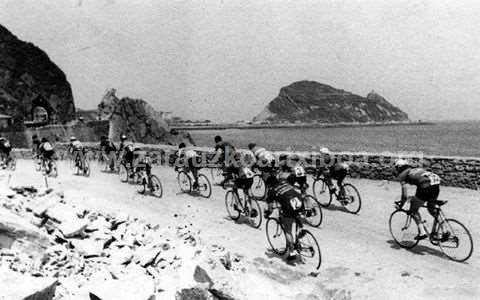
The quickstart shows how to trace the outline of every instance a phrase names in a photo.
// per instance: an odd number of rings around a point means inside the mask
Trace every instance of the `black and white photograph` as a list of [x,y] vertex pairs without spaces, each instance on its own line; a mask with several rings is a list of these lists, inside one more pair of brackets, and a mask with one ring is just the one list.
[[480,255],[476,247],[480,233],[480,2],[469,0],[0,0],[0,300],[404,300],[480,300]]

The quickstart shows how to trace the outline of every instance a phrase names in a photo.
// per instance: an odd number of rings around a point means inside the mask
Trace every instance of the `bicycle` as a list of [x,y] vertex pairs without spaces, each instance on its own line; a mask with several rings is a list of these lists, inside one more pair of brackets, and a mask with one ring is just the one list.
[[346,211],[353,214],[357,214],[361,208],[361,198],[360,194],[357,189],[353,184],[347,183],[343,183],[341,187],[344,191],[344,195],[340,198],[339,191],[333,192],[326,179],[322,174],[317,174],[314,180],[313,187],[313,193],[316,199],[317,199],[321,206],[325,208],[329,207],[332,201],[333,197],[341,204]]
[[[419,225],[416,224],[411,213],[403,208],[396,206],[396,209],[390,216],[389,222],[390,232],[396,244],[405,249],[412,249],[421,241],[414,238],[419,235],[420,231],[419,226],[423,226],[428,235],[431,244],[439,247],[444,254],[450,259],[457,262],[463,262],[470,258],[473,252],[473,239],[468,229],[460,222],[451,218],[446,218],[441,207],[449,201],[436,200],[435,207],[437,217],[433,220],[432,229],[430,233],[424,221]],[[462,245],[466,249],[459,249]],[[428,206],[424,205],[422,207],[426,208]],[[411,201],[410,197],[407,202]]]
[[163,196],[163,187],[159,178],[155,175],[150,173],[152,171],[147,171],[147,167],[137,167],[134,171],[134,181],[137,187],[137,191],[142,194],[146,194],[148,190],[148,192],[155,197],[160,198]]
[[[297,218],[295,218],[294,248],[297,250],[303,262],[311,261],[317,271],[321,267],[322,259],[320,247],[316,239],[310,231],[303,228],[302,222]],[[266,233],[268,242],[273,252],[278,255],[282,256],[286,254],[287,250],[287,242],[285,230],[280,220],[282,214],[280,206],[273,209],[278,210],[278,217],[272,217],[273,213],[267,218],[266,225]]]
[[193,188],[194,177],[184,168],[176,168],[177,176],[177,181],[182,192],[189,194],[197,194],[204,198],[210,198],[212,191],[210,182],[206,175],[202,174],[198,174],[197,182],[199,187]]
[[75,155],[74,162],[75,175],[82,175],[86,177],[90,177],[90,164],[88,159],[86,156],[86,152],[82,152],[82,153]]
[[11,154],[7,157],[3,158],[2,163],[2,167],[9,170],[14,171],[16,170],[16,159],[14,155],[12,154]]
[[223,168],[219,167],[212,167],[214,168],[210,168],[210,174],[212,179],[212,183],[215,185],[219,185],[223,182],[224,178],[223,173]]
[[54,159],[49,159],[41,158],[40,161],[40,166],[39,171],[41,171],[43,176],[46,178],[47,177],[54,177],[54,178],[58,177],[58,168],[56,163]]
[[232,181],[230,184],[226,184],[225,187],[230,187],[226,193],[225,198],[225,203],[227,212],[229,216],[232,220],[237,221],[242,214],[249,219],[251,224],[255,228],[259,228],[262,222],[262,213],[260,205],[258,201],[249,194],[248,190],[243,192],[243,197],[239,197],[238,189]]
[[314,196],[307,194],[308,185],[300,187],[294,185],[294,189],[295,188],[300,191],[301,195],[302,195],[304,208],[300,216],[304,222],[313,227],[319,227],[323,220],[323,214],[320,203]]

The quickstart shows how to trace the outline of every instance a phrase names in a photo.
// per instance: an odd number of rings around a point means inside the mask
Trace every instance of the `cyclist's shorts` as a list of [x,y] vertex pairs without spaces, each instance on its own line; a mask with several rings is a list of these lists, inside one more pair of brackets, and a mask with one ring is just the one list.
[[293,185],[298,184],[299,186],[303,186],[306,185],[307,181],[307,177],[306,176],[296,177],[295,174],[292,174],[288,176],[287,180],[289,184]]
[[10,147],[3,147],[2,152],[8,155],[8,153],[9,155],[12,149],[12,147],[8,146]]
[[418,187],[416,191],[415,197],[423,201],[431,202],[436,201],[439,195],[440,190],[440,186],[438,185],[435,185],[424,188],[422,188]]
[[235,180],[235,186],[240,189],[246,189],[244,190],[250,189],[253,184],[253,178],[242,178],[240,177]]
[[53,159],[55,152],[52,150],[45,150],[42,154],[45,159]]
[[132,163],[134,159],[134,152],[127,152],[124,154],[124,158],[127,162]]
[[345,179],[348,173],[348,169],[344,168],[336,168],[336,166],[333,166],[330,171],[331,177],[336,180],[340,180],[338,181]]

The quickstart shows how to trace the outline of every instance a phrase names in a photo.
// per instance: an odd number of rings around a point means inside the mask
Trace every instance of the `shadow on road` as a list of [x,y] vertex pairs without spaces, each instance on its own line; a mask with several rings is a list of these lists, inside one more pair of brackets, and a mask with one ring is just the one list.
[[444,259],[448,259],[441,251],[437,250],[437,249],[422,245],[418,245],[415,247],[411,249],[406,249],[402,248],[393,240],[388,240],[387,242],[390,246],[393,249],[400,250],[398,249],[403,249],[410,252],[420,255],[426,255],[424,254],[432,255],[443,258]]

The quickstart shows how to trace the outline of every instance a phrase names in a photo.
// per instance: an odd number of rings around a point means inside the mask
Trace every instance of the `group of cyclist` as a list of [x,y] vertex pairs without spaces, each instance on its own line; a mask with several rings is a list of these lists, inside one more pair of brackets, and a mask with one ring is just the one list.
[[[307,178],[307,172],[299,160],[291,157],[277,157],[270,151],[254,143],[248,144],[249,153],[239,151],[229,142],[223,140],[221,136],[215,136],[215,157],[211,160],[218,163],[222,169],[224,178],[220,185],[225,186],[230,183],[247,193],[253,184],[254,171],[260,172],[266,186],[266,201],[268,205],[264,213],[266,217],[271,214],[275,203],[279,204],[281,213],[280,220],[285,229],[287,242],[288,259],[295,259],[298,253],[294,247],[292,231],[293,225],[298,219],[303,210],[305,193],[308,187]],[[426,202],[429,213],[435,218],[437,211],[435,207],[440,191],[440,176],[421,168],[415,167],[407,160],[400,159],[395,162],[394,172],[401,184],[401,200],[396,202],[396,207],[403,207],[407,200],[407,184],[416,186],[416,195],[410,199],[410,211],[415,222],[420,225],[422,219],[419,213],[419,208]],[[99,145],[102,154],[108,162],[108,166],[112,171],[118,168],[119,161],[127,167],[132,175],[137,168],[145,168],[147,173],[151,173],[152,165],[148,153],[138,148],[122,133],[118,147],[106,136],[102,136]],[[340,201],[346,197],[343,187],[343,182],[349,171],[347,164],[333,157],[327,148],[320,148],[321,163],[310,170],[317,177],[320,173],[324,178],[332,194],[338,191],[338,197]],[[204,165],[199,154],[184,143],[180,143],[176,155],[175,168],[183,167],[186,171],[190,171],[194,180],[193,189],[198,188],[198,172]],[[32,138],[34,156],[46,162],[47,173],[51,168],[51,163],[55,155],[55,151],[48,139],[44,137],[41,139],[35,134]],[[75,161],[79,161],[82,168],[86,150],[78,139],[71,137],[68,149]],[[11,147],[7,139],[0,137],[0,157],[4,161],[10,157]],[[418,225],[420,232],[414,239],[420,240],[428,237],[424,227]]]
[[[288,157],[278,159],[272,152],[254,143],[247,145],[250,152],[242,155],[230,142],[224,140],[217,135],[214,139],[216,153],[214,160],[218,162],[223,170],[224,180],[219,184],[224,186],[231,181],[237,188],[247,192],[253,184],[254,170],[261,173],[267,189],[266,196],[267,208],[263,214],[269,217],[276,202],[280,207],[280,221],[286,232],[288,255],[287,259],[291,260],[296,258],[298,253],[294,246],[293,237],[293,224],[298,221],[304,207],[305,192],[308,187],[306,170],[299,159]],[[403,207],[407,199],[407,184],[416,186],[415,196],[411,197],[410,211],[415,222],[420,225],[421,219],[419,208],[426,202],[430,214],[435,218],[437,212],[435,208],[440,190],[440,180],[439,176],[422,168],[415,167],[408,160],[400,159],[395,162],[393,172],[401,183],[401,199],[395,203],[398,208]],[[311,170],[314,176],[322,175],[332,194],[338,191],[338,201],[347,201],[343,183],[349,171],[348,165],[334,157],[327,148],[320,148],[321,162]],[[177,154],[180,158],[187,159],[186,168],[191,171],[196,182],[198,170],[203,166],[196,161],[199,157],[193,149],[189,149],[182,143]],[[418,226],[420,230],[416,240],[424,239],[428,237],[424,227]],[[333,181],[336,180],[336,187]]]

